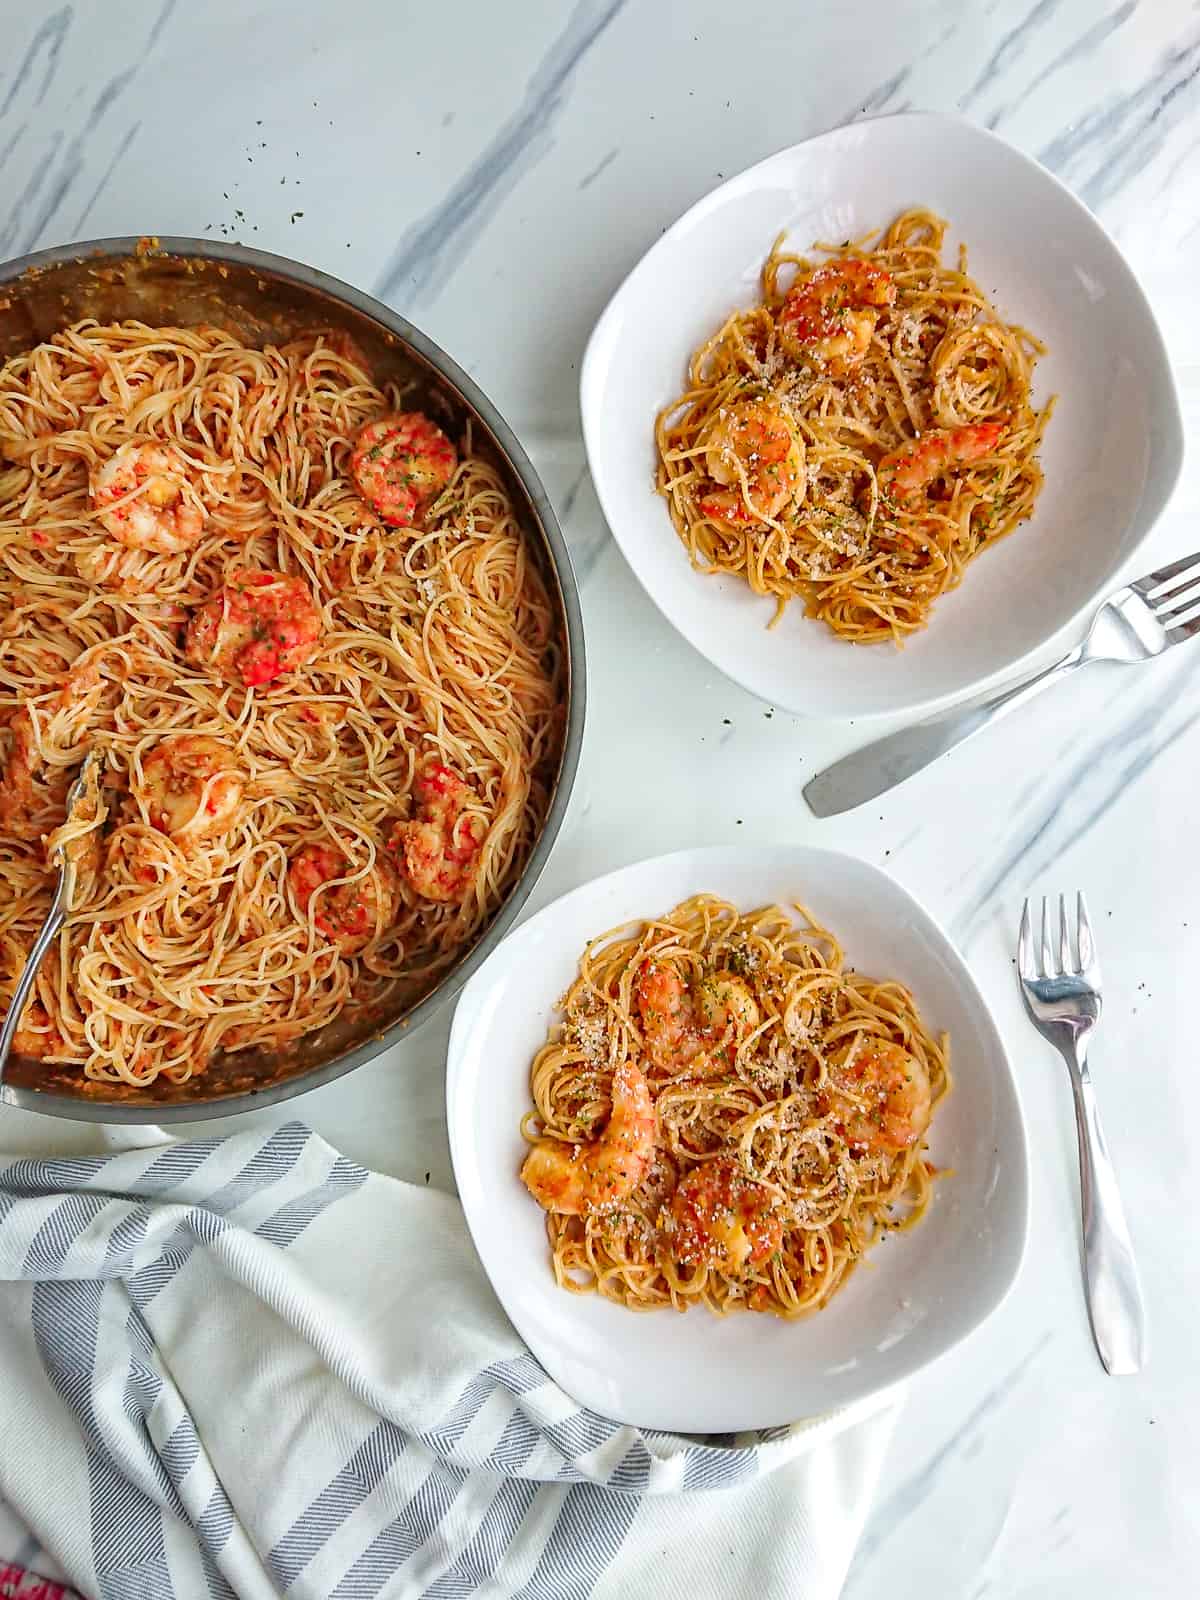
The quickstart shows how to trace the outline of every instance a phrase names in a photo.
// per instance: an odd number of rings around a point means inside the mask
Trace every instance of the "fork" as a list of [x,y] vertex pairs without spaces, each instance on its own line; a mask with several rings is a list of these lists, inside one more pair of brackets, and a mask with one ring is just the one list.
[[[0,1026],[0,1087],[3,1083],[7,1064],[26,1004],[44,957],[71,913],[75,898],[78,875],[78,859],[72,845],[54,847],[51,864],[57,867],[57,881],[46,919],[30,950],[9,1002],[8,1009]],[[93,750],[86,754],[79,773],[67,794],[64,823],[75,822],[89,802],[98,821],[103,821],[106,813],[99,809],[99,755]]]
[[1084,896],[1077,894],[1076,957],[1069,932],[1065,897],[1059,895],[1059,949],[1052,948],[1050,903],[1043,897],[1040,952],[1035,948],[1028,899],[1024,905],[1018,945],[1020,983],[1027,1011],[1038,1029],[1062,1054],[1070,1071],[1078,1135],[1086,1293],[1092,1336],[1104,1367],[1113,1376],[1139,1372],[1146,1355],[1145,1314],[1131,1240],[1088,1069],[1088,1044],[1102,1009],[1101,977]]
[[811,780],[803,791],[810,810],[820,818],[845,812],[893,788],[1078,667],[1098,660],[1130,665],[1153,658],[1200,632],[1200,552],[1149,574],[1112,594],[1096,613],[1086,638],[1063,658],[1035,676],[981,704],[936,715],[873,742],[830,766]]

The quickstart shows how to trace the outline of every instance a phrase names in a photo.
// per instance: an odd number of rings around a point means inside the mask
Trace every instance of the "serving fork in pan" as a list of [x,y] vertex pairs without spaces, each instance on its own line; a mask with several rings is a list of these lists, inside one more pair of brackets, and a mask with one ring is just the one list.
[[86,821],[89,830],[104,821],[105,812],[99,796],[100,758],[96,751],[90,751],[85,757],[78,776],[68,792],[65,818],[51,845],[51,866],[57,864],[58,874],[55,892],[44,924],[33,944],[12,996],[0,1033],[0,1083],[3,1078],[15,1035],[43,959],[73,909],[78,885],[80,861],[79,845],[85,835],[73,825]]
[[1098,660],[1132,665],[1153,658],[1200,632],[1200,553],[1196,553],[1149,574],[1112,594],[1097,611],[1086,638],[1063,658],[1039,674],[981,704],[935,715],[872,743],[837,762],[812,779],[803,791],[812,813],[821,817],[843,813],[893,788],[1077,668]]
[[1018,942],[1019,977],[1026,1008],[1037,1029],[1062,1053],[1070,1074],[1078,1134],[1085,1287],[1093,1339],[1105,1369],[1113,1376],[1137,1373],[1146,1358],[1146,1325],[1138,1272],[1116,1178],[1102,1128],[1088,1065],[1088,1045],[1102,1009],[1100,969],[1083,894],[1078,894],[1074,941],[1069,930],[1065,898],[1059,896],[1056,941],[1049,901],[1041,902],[1040,941],[1035,939],[1028,900],[1024,907]]

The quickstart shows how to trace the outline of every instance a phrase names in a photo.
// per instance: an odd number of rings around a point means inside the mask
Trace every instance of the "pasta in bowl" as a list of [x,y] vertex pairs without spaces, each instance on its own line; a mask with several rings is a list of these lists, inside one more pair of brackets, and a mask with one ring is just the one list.
[[740,1307],[792,1318],[823,1308],[876,1241],[919,1224],[930,1205],[935,1170],[925,1146],[935,1104],[950,1090],[949,1040],[930,1035],[907,988],[849,971],[838,939],[798,907],[768,906],[743,914],[731,903],[700,893],[665,914],[589,940],[550,1036],[531,1064],[533,1110],[523,1124],[532,1147],[521,1168],[522,1181],[545,1210],[555,1279],[563,1289],[597,1292],[632,1309],[707,1307],[721,1314]]
[[1030,517],[1043,481],[1037,455],[1053,401],[1035,410],[1031,389],[1034,365],[1045,348],[1033,333],[1004,321],[969,274],[965,244],[954,264],[942,261],[948,223],[926,210],[904,212],[877,236],[821,248],[816,260],[790,252],[781,233],[762,267],[762,302],[734,312],[691,358],[687,391],[657,417],[658,483],[694,567],[703,574],[734,573],[775,601],[774,627],[792,598],[839,637],[857,645],[898,641],[928,625],[936,600],[960,582],[971,562]]
[[832,852],[782,845],[691,850],[641,863],[585,885],[546,908],[510,937],[464,990],[451,1032],[446,1105],[455,1175],[475,1245],[505,1309],[540,1362],[581,1403],[627,1422],[694,1432],[764,1426],[862,1402],[952,1347],[1001,1302],[1019,1267],[1026,1227],[1028,1175],[1019,1106],[1004,1051],[983,999],[949,941],[910,896],[876,867]]
[[910,112],[855,122],[776,153],[701,198],[657,239],[616,290],[588,340],[579,389],[590,472],[607,521],[635,575],[669,622],[718,669],[769,703],[812,718],[849,719],[930,709],[979,690],[1070,644],[1084,616],[1133,556],[1171,496],[1184,458],[1181,412],[1164,343],[1142,289],[1097,220],[1051,174],[992,134],[951,116]]

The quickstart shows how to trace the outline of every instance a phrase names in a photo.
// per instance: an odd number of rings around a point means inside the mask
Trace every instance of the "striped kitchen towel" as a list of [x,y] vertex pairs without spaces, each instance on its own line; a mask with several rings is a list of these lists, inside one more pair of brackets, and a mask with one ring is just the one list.
[[170,1597],[519,1597],[523,1600],[662,1595],[664,1584],[700,1595],[836,1596],[870,1498],[897,1404],[740,1438],[695,1440],[621,1426],[577,1407],[525,1350],[491,1293],[454,1198],[367,1172],[297,1124],[86,1159],[0,1159],[0,1498],[6,1500],[80,1591],[99,1600]]

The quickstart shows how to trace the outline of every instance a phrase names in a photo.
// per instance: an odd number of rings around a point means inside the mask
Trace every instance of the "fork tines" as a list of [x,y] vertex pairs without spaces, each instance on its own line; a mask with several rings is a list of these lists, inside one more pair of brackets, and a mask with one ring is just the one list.
[[1058,953],[1053,947],[1050,897],[1042,898],[1040,949],[1035,946],[1028,898],[1024,904],[1019,936],[1018,957],[1020,976],[1026,980],[1074,975],[1095,980],[1098,966],[1085,897],[1081,890],[1077,895],[1074,941],[1068,922],[1065,895],[1058,896]]
[[1190,626],[1200,617],[1200,553],[1193,553],[1136,581],[1130,586],[1150,607],[1160,625],[1168,630]]

